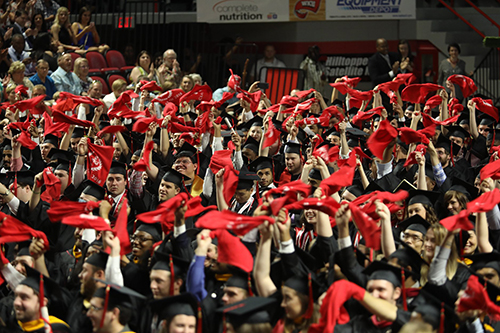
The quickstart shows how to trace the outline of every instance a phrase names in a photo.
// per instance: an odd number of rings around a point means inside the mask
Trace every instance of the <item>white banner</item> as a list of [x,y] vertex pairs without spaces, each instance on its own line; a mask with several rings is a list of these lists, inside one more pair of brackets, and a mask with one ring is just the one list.
[[387,20],[416,19],[416,0],[328,0],[326,3],[326,20],[355,20],[362,19]]
[[202,0],[197,2],[197,21],[211,23],[242,23],[265,22],[278,22],[289,21],[289,0]]

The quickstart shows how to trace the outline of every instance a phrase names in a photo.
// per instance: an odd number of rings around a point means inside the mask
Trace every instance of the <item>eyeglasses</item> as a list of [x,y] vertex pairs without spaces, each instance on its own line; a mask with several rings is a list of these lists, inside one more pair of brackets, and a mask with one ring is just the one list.
[[419,241],[423,242],[423,239],[417,236],[418,235],[407,234],[409,233],[404,233],[403,235],[403,239],[406,240],[410,241],[410,240],[415,242]]
[[133,235],[135,236],[131,236],[131,241],[134,242],[137,240],[140,244],[141,243],[148,241],[155,241],[151,238],[147,238],[142,236],[137,236]]
[[188,165],[193,162],[189,159],[185,159],[183,160],[176,160],[174,163],[174,165],[180,165],[178,164]]
[[103,307],[98,307],[92,304],[90,304],[89,311],[95,312],[100,311],[104,309]]

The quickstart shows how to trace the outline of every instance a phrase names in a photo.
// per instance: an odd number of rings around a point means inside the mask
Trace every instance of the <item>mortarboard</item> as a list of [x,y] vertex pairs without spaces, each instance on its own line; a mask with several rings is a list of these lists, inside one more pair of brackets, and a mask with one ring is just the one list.
[[153,243],[155,243],[161,240],[162,236],[161,235],[161,227],[159,223],[151,224],[146,223],[142,223],[136,230],[137,231],[141,231],[145,232],[149,234],[153,237]]
[[472,261],[471,269],[476,272],[484,268],[491,268],[495,270],[500,277],[500,253],[494,251],[489,253],[479,253],[471,255],[465,257]]
[[[489,130],[487,137],[487,141],[492,141],[495,137],[495,141],[496,141],[500,140],[500,129]],[[493,145],[495,145],[494,142]]]
[[243,166],[238,175],[238,184],[236,189],[238,190],[243,189],[250,189],[254,186],[254,181],[258,181],[261,179],[255,173],[248,171],[248,169],[244,166]]
[[422,265],[428,265],[428,263],[411,247],[407,244],[403,242],[402,245],[403,247],[397,250],[390,255],[388,259],[397,258],[399,263],[402,267],[406,267],[410,266],[414,275],[420,279],[420,273]]
[[15,182],[17,176],[17,184],[28,185],[33,188],[34,182],[34,177],[37,175],[32,171],[28,170],[24,170],[22,171],[18,171],[16,172],[12,171],[6,172],[10,179],[11,179]]
[[478,197],[478,189],[474,186],[458,177],[455,176],[452,181],[452,186],[448,189],[465,194],[469,201],[471,201]]
[[31,241],[24,241],[26,242],[22,242],[18,243],[18,247],[19,249],[17,253],[17,256],[32,256],[29,250],[29,247],[31,243]]
[[256,173],[260,170],[269,168],[273,171],[273,160],[268,157],[260,156],[248,165],[248,169]]
[[464,139],[470,137],[470,136],[469,132],[462,127],[460,126],[447,126],[448,134],[448,138],[452,136],[454,137],[458,137]]
[[73,132],[71,136],[72,139],[79,138],[81,138],[85,136],[84,129],[80,127],[76,127]]
[[327,137],[331,135],[340,137],[340,133],[337,128],[333,126],[322,134],[323,139],[326,140]]
[[[414,308],[413,311],[421,314],[423,321],[431,325],[434,330],[438,331],[441,325],[446,325],[454,331],[455,329],[455,323],[457,319],[455,312],[455,297],[450,296],[453,293],[442,292],[443,289],[433,284],[428,283],[420,289],[418,296],[413,301],[411,304]],[[453,295],[457,295],[458,291],[457,289]]]
[[320,295],[320,290],[321,286],[316,279],[315,274],[311,273],[305,274],[306,273],[301,271],[289,278],[284,282],[284,286],[292,289],[304,295],[308,296],[309,300],[308,306],[306,312],[303,317],[307,319],[311,318],[313,310],[314,302]]
[[247,291],[249,297],[254,295],[252,288],[252,277],[251,273],[248,273],[238,268],[233,266],[229,266],[229,269],[232,275],[225,284],[225,286],[230,287],[236,287]]
[[126,177],[126,173],[127,173],[125,164],[118,161],[113,160],[109,171],[109,174],[120,174]]
[[323,178],[321,174],[320,170],[314,168],[312,169],[311,169],[308,175],[308,177],[315,180],[319,180],[319,181],[323,180]]
[[133,304],[132,297],[134,297],[142,300],[146,298],[146,297],[135,291],[131,289],[124,286],[121,286],[101,280],[95,279],[97,281],[102,283],[107,286],[102,288],[97,289],[93,296],[97,298],[102,298],[105,300],[105,304],[102,318],[100,327],[102,327],[103,322],[105,314],[107,309],[116,307],[121,306],[128,308],[133,308]]
[[97,184],[92,181],[87,179],[83,182],[84,188],[82,192],[84,194],[89,195],[97,199],[96,200],[96,201],[103,200],[105,196],[105,188]]
[[183,144],[178,150],[175,156],[174,155],[175,159],[176,159],[180,157],[189,157],[194,162],[192,163],[197,163],[197,159],[195,155],[199,154],[198,153],[198,150],[193,146],[186,142],[183,143]]
[[402,287],[402,271],[404,271],[406,276],[412,275],[415,276],[415,273],[406,270],[402,268],[391,265],[381,261],[374,261],[367,267],[363,271],[364,275],[368,275],[368,281],[375,280],[385,280],[390,282],[396,287]]
[[413,190],[409,192],[408,202],[408,206],[418,203],[424,204],[433,207],[435,202],[437,202],[438,198],[439,198],[440,194],[439,192],[428,191],[422,190]]
[[259,142],[254,139],[253,137],[249,136],[242,145],[242,149],[246,148],[251,150],[255,152],[258,156],[259,152]]
[[1,182],[4,186],[8,187],[9,185],[10,180],[7,174],[3,173],[0,173],[0,184]]
[[493,126],[495,122],[495,119],[492,117],[486,114],[484,114],[479,117],[479,121],[478,125],[487,126]]
[[275,299],[263,297],[250,297],[242,301],[228,305],[216,310],[220,313],[227,317],[228,322],[232,324],[233,328],[237,330],[242,324],[260,324],[271,323],[272,320],[269,312],[272,306],[276,303]]
[[[457,145],[450,140],[441,133],[438,137],[435,147],[436,148],[442,148],[449,153],[453,153],[450,155],[456,156],[459,152],[461,147]],[[453,145],[453,151],[449,150]]]
[[163,176],[162,178],[164,181],[172,183],[182,189],[184,188],[184,182],[190,180],[190,178],[171,168],[169,168]]
[[373,181],[371,182],[370,182],[368,186],[364,189],[364,193],[362,194],[366,194],[371,193],[375,191],[384,191],[384,189],[377,183]]
[[302,144],[289,141],[285,144],[284,153],[292,153],[297,154],[301,156],[303,155],[302,152],[302,148],[303,150]]
[[159,320],[171,319],[177,315],[182,315],[193,316],[199,319],[200,312],[199,305],[197,299],[193,294],[189,293],[184,293],[182,294],[152,301],[149,304],[153,312],[157,314]]
[[263,120],[261,117],[257,116],[249,120],[245,123],[239,125],[238,128],[241,129],[245,129],[250,130],[251,127],[262,127],[263,125]]
[[94,253],[88,257],[85,261],[85,263],[89,264],[102,269],[103,270],[105,270],[109,255],[103,251],[99,251],[95,253]]
[[174,282],[178,279],[184,280],[190,264],[190,262],[182,258],[165,253],[158,251],[154,252],[152,270],[162,270],[170,272],[171,276],[170,281],[170,295],[173,296],[174,294]]
[[347,191],[356,197],[362,196],[363,192],[362,186],[356,185],[352,185],[348,187],[347,186],[346,191]]
[[[19,284],[27,286],[33,289],[36,293],[40,294],[40,287],[41,273],[27,265],[25,265],[27,276],[24,280],[22,280]],[[43,287],[44,296],[52,300],[57,299],[61,299],[60,287],[57,282],[48,277],[43,276]]]
[[416,214],[414,216],[410,217],[398,224],[398,225],[397,229],[402,231],[403,233],[405,230],[409,230],[416,231],[422,233],[423,237],[426,234],[428,229],[430,228],[431,224],[424,219],[420,216],[420,215]]
[[46,134],[45,136],[44,134],[44,139],[43,144],[48,143],[52,144],[56,147],[60,146],[59,145],[58,141],[58,137],[52,134]]
[[47,156],[48,157],[50,161],[57,160],[57,164],[55,164],[55,170],[63,170],[69,173],[70,171],[70,165],[71,161],[73,161],[74,156],[73,152],[52,148],[49,152]]

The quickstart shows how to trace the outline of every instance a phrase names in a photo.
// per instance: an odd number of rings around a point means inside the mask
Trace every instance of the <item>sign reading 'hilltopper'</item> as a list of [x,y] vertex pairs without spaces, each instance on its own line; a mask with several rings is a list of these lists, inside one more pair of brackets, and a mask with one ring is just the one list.
[[197,2],[197,21],[212,23],[244,23],[302,21],[348,20],[369,19],[379,20],[398,19],[416,19],[416,0],[203,0]]

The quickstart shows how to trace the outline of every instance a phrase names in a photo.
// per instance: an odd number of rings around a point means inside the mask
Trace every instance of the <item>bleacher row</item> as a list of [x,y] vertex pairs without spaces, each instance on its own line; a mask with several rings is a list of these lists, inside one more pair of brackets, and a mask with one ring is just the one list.
[[[89,65],[89,75],[93,80],[97,80],[101,82],[103,87],[103,94],[109,94],[111,91],[111,87],[114,81],[118,79],[122,79],[130,83],[128,79],[130,74],[134,66],[127,66],[124,57],[119,51],[113,50],[108,50],[105,54],[105,56],[98,52],[87,52],[85,55]],[[72,67],[75,60],[81,57],[78,53],[71,52],[72,60]]]

